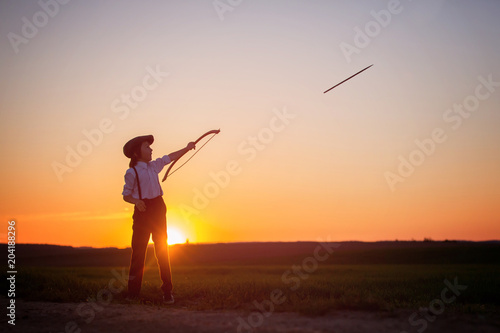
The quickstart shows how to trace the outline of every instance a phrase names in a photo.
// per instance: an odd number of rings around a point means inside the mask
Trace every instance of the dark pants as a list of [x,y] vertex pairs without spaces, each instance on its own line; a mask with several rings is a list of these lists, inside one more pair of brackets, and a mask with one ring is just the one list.
[[142,213],[136,208],[134,209],[133,222],[132,249],[131,263],[129,272],[128,291],[131,296],[135,296],[139,295],[141,287],[144,269],[147,248],[151,233],[154,244],[155,252],[160,271],[160,275],[163,282],[161,288],[164,293],[170,293],[172,290],[172,284],[171,273],[167,241],[166,216],[166,206],[161,196],[152,199],[143,199],[146,205],[146,210]]

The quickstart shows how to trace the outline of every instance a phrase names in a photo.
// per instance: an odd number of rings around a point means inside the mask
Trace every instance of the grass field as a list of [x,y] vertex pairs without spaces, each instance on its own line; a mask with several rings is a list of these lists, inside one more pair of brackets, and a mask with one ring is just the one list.
[[[458,313],[487,314],[500,312],[500,244],[496,242],[390,242],[368,243],[344,242],[324,261],[309,261],[319,243],[294,243],[247,243],[180,245],[171,247],[171,255],[175,302],[174,308],[193,310],[224,310],[255,311],[259,306],[272,307],[275,312],[296,312],[309,315],[322,315],[334,310],[384,311],[401,310],[419,311],[422,307],[443,304],[448,314]],[[16,297],[30,301],[75,302],[89,302],[95,305],[126,302],[126,282],[131,249],[100,249],[63,247],[44,245],[17,245],[16,250],[17,273],[16,280]],[[141,297],[137,303],[159,305],[161,301],[160,280],[153,251],[149,249]],[[445,299],[454,299],[449,302],[442,302],[443,289],[450,288],[444,281],[464,287],[455,294],[445,290]],[[7,290],[6,273],[1,273],[0,285]]]
[[[415,309],[429,306],[430,302],[441,297],[442,290],[446,287],[444,280],[448,279],[452,284],[457,277],[458,284],[467,286],[454,301],[446,305],[447,311],[463,313],[491,313],[499,310],[500,298],[500,265],[324,265],[309,273],[303,270],[294,273],[290,265],[232,266],[204,265],[172,267],[176,301],[174,307],[198,310],[255,310],[254,300],[259,304],[266,300],[270,300],[272,291],[278,289],[284,294],[279,298],[285,301],[281,304],[274,304],[274,311],[290,311],[313,315],[321,315],[331,310],[376,310]],[[113,292],[109,292],[109,281],[116,278],[112,271],[127,273],[127,267],[27,267],[18,273],[18,297],[28,300],[38,300],[64,302],[92,301],[99,302],[125,302],[125,293],[117,291],[121,284],[115,281]],[[158,304],[160,300],[160,281],[156,266],[149,266],[145,273],[141,302],[147,304]]]

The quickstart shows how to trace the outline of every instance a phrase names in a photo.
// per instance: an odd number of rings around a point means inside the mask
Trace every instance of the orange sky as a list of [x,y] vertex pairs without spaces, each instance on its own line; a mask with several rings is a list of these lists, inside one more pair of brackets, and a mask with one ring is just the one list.
[[[0,241],[6,241],[7,220],[17,220],[17,242],[101,247],[130,245],[133,206],[122,200],[123,177],[129,164],[122,152],[123,144],[134,135],[154,134],[153,158],[178,150],[210,129],[222,130],[200,153],[162,185],[168,209],[168,225],[193,242],[330,240],[456,239],[479,240],[500,239],[500,130],[500,80],[499,3],[484,0],[475,2],[403,1],[383,26],[375,20],[390,12],[386,1],[328,2],[310,3],[298,1],[244,2],[230,11],[218,12],[209,1],[203,4],[172,1],[147,6],[133,1],[117,4],[94,1],[68,3],[27,39],[22,17],[31,20],[42,8],[35,2],[1,4],[0,27],[6,37],[1,40],[1,150],[4,157],[1,170],[0,217],[5,224]],[[372,63],[373,67],[328,93],[323,91]],[[358,31],[369,31],[364,45]],[[15,44],[12,33],[28,41]],[[346,54],[346,45],[357,48],[357,52]]]

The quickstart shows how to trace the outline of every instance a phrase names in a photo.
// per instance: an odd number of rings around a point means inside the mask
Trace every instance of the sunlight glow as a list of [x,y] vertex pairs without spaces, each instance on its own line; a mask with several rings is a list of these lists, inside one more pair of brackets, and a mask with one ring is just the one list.
[[[167,242],[168,245],[181,244],[187,243],[186,242],[187,238],[183,232],[181,231],[176,227],[167,226],[167,233],[168,237]],[[153,239],[152,241],[152,236],[150,236],[149,243],[150,244],[154,244]]]
[[186,239],[185,235],[177,228],[168,226],[167,229],[168,238],[167,241],[168,245],[179,244],[186,243]]

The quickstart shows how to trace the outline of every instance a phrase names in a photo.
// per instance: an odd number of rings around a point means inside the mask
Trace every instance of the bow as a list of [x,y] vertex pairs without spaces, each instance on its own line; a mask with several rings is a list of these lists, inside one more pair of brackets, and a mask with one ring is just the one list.
[[[211,138],[200,147],[193,155],[180,166],[172,172],[172,174],[178,170],[183,166],[199,152],[214,136],[220,132],[220,129],[216,130],[213,130],[209,131],[198,138],[194,143],[196,144],[200,141],[205,137],[211,134],[213,134]],[[178,160],[182,157],[185,153],[182,155],[177,159],[173,162],[171,163],[164,176],[162,180],[162,182],[164,182],[168,176],[170,171]]]

